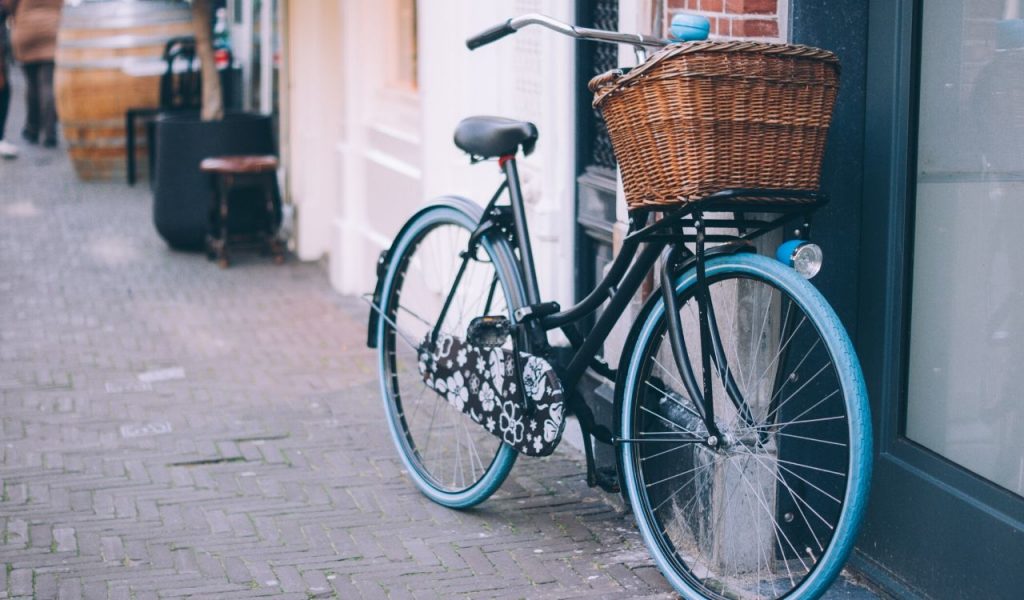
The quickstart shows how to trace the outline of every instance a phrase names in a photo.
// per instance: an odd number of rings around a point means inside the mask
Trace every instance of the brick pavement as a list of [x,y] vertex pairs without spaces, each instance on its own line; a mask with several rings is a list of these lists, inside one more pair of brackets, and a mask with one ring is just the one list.
[[[235,266],[224,272],[197,255],[170,251],[154,233],[146,185],[76,184],[64,154],[26,147],[21,159],[0,166],[0,597],[148,599],[177,597],[384,598],[493,597],[526,598],[672,597],[635,532],[631,517],[615,499],[585,487],[578,453],[564,445],[551,458],[519,461],[502,490],[477,509],[459,513],[430,504],[407,480],[386,432],[370,352],[363,346],[365,305],[332,293],[321,266],[292,261],[280,268],[257,256],[239,256]],[[861,594],[844,583],[838,596]]]
[[236,265],[224,272],[198,255],[170,251],[152,230],[148,192],[118,184],[76,184],[64,155],[26,147],[20,160],[0,163],[0,530],[0,597],[76,598],[235,597],[424,598],[470,596],[529,598],[656,596],[667,591],[622,508],[583,484],[577,454],[569,447],[547,460],[521,460],[500,492],[477,510],[457,512],[432,505],[411,486],[387,435],[370,351],[363,346],[365,304],[334,294],[320,265],[291,263],[279,268],[259,256],[239,255]]

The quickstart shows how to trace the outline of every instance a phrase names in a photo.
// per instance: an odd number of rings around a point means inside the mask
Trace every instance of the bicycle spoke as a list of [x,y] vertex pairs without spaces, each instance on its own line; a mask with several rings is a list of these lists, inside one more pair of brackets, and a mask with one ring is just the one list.
[[410,309],[399,303],[396,308],[403,311],[422,323],[432,328],[434,325]]
[[[807,320],[806,315],[795,328],[793,332],[785,342],[781,344],[779,349],[776,353],[772,360],[758,377],[757,382],[763,381],[766,374],[774,367],[776,363],[783,354],[802,326]],[[790,303],[790,308],[792,308],[792,303]],[[787,313],[787,321],[788,319],[788,311]],[[798,369],[794,369],[795,372]]]
[[[801,555],[792,542],[789,537],[782,529],[777,520],[772,516],[771,521],[773,527],[776,531],[786,542],[789,547],[800,561],[805,571],[809,570],[807,565],[803,560]],[[768,506],[762,494],[748,481],[741,468],[739,471],[741,479],[751,490],[754,496],[766,511],[767,515],[774,515],[774,511]],[[791,582],[795,587],[795,581],[792,576],[792,572],[789,568],[787,560],[783,562],[790,577]]]
[[414,340],[411,335],[403,331],[401,331],[393,321],[382,314],[381,317],[390,322],[388,323],[391,327],[391,332],[395,334],[410,348],[418,353],[419,349],[419,343]]
[[648,380],[645,384],[661,394],[685,411],[688,412],[697,418],[701,420],[701,415],[693,409],[681,403],[673,397],[673,395],[666,391],[660,389]]
[[789,433],[775,432],[775,435],[781,436],[789,438],[798,439],[840,447],[846,447],[847,443],[823,439]]
[[816,471],[817,472],[825,473],[846,478],[847,474],[846,473],[809,465],[803,463],[799,463],[778,458],[775,460],[780,463]]
[[823,490],[818,486],[801,476],[791,469],[781,464],[779,468],[787,472],[819,492],[837,504],[842,505],[842,500]]
[[645,461],[673,452],[683,448],[692,448],[694,444],[690,443],[686,443],[677,445],[667,450],[661,451],[655,454],[643,457],[639,460]]
[[[418,412],[421,402],[426,390],[429,389],[425,384],[423,384],[418,395],[416,397],[414,401],[414,406],[413,413],[407,422],[411,422],[415,421],[415,417]],[[403,418],[405,417],[404,410],[404,403],[403,408],[400,414]]]
[[[656,506],[652,508],[652,512],[657,512],[667,501],[675,496],[693,482],[696,478],[700,471],[706,470],[719,465],[725,459],[719,458],[712,463],[691,469],[668,478],[645,485],[649,488],[664,482],[689,473],[694,473],[694,475],[663,500]],[[696,500],[696,495],[691,501]]]
[[695,467],[691,469],[678,473],[657,481],[651,483],[645,484],[645,487],[649,488],[667,481],[672,480],[685,475],[704,468],[707,468],[706,464],[705,466]]
[[[781,403],[769,413],[768,420],[775,417],[784,405],[797,395],[832,364],[830,360],[829,362],[822,366],[811,378],[806,381],[795,391],[791,394]],[[780,386],[780,390],[773,396],[772,401],[776,399],[783,388]]]
[[687,433],[694,436],[698,436],[699,434],[690,431],[686,429],[680,425],[642,406],[642,410],[643,410],[663,421],[673,427],[684,433]]
[[[798,496],[786,480],[773,469],[770,470],[775,474],[775,479],[787,489],[794,498],[800,501],[831,530],[835,527],[817,511],[808,503],[804,500],[802,496]],[[806,483],[813,486],[813,484],[802,478],[790,470],[780,465],[780,468],[792,474]],[[842,502],[814,486],[819,491],[827,496],[837,503]],[[761,462],[758,457],[752,453],[750,454],[756,461]]]
[[761,343],[768,320],[768,316],[770,312],[771,302],[765,302],[765,313],[761,324],[761,328],[755,343],[754,343],[753,337],[751,341],[753,355],[750,363],[752,366],[757,364],[757,360],[759,353]]
[[841,419],[845,419],[845,416],[841,416],[818,419],[799,420],[805,415],[836,395],[840,393],[840,389],[837,388],[816,402],[811,406],[803,411],[792,419],[780,424],[778,428],[780,430],[790,425],[802,423],[808,423],[818,421]]
[[[674,375],[673,371],[667,368],[658,361],[656,357],[652,357],[653,362],[657,366],[666,374],[677,384],[681,387],[685,389],[685,386],[680,379],[679,379]],[[664,339],[664,336],[661,337]]]
[[[751,430],[766,431],[781,430],[788,426],[811,423],[840,420],[845,419],[845,416],[832,416],[819,418],[800,420],[790,420],[783,423],[769,423],[747,428]],[[822,402],[839,393],[838,389],[816,403],[813,408],[817,406]]]

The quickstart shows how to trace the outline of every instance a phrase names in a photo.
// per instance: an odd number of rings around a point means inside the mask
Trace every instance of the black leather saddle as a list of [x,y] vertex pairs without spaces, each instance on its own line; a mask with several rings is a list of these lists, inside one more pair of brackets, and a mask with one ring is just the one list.
[[455,129],[454,144],[474,157],[491,158],[515,153],[520,145],[525,155],[530,154],[534,149],[538,136],[538,131],[535,125],[529,122],[491,116],[474,116],[462,120]]

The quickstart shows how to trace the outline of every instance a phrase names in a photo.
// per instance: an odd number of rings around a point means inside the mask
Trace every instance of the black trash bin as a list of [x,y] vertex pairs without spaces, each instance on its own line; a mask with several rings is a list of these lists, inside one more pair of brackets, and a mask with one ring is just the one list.
[[[154,203],[153,220],[158,233],[172,248],[184,250],[203,250],[213,192],[209,177],[199,171],[199,164],[204,158],[224,155],[276,154],[271,116],[240,112],[226,114],[223,120],[202,122],[197,116],[175,114],[163,115],[157,118],[155,168],[153,181]],[[258,230],[265,225],[263,213],[243,210],[232,210],[228,229],[234,233],[244,233]],[[256,202],[239,202],[239,206],[261,206]],[[275,212],[280,220],[280,199],[277,198]],[[249,193],[249,190],[239,190],[239,194]]]

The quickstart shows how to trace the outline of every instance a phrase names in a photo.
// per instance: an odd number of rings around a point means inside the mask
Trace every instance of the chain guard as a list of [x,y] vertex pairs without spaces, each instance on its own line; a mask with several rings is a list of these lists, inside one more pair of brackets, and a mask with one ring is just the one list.
[[466,414],[475,422],[522,454],[530,456],[545,456],[551,454],[559,443],[564,429],[563,388],[552,366],[545,359],[520,351],[521,378],[516,376],[516,362],[512,349],[478,347],[457,336],[439,334],[432,346],[429,332],[419,349],[419,370],[426,384],[455,408]]

